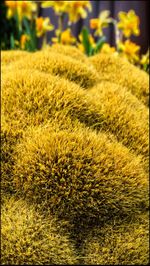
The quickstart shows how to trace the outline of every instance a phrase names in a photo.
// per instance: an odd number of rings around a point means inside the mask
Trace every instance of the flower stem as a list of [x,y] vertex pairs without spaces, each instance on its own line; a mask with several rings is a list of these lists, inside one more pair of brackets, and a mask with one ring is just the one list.
[[47,39],[46,36],[47,38],[46,34],[46,32],[43,37],[42,49],[46,48],[47,43]]
[[63,27],[64,15],[63,13],[60,13],[58,17],[58,24],[59,34],[58,39],[60,44],[61,42],[61,34],[63,30]]
[[112,22],[114,26],[115,30],[115,38],[116,48],[118,52],[119,50],[119,43],[122,42],[122,37],[123,37],[121,33],[118,28],[117,23],[118,22],[114,19],[112,19]]

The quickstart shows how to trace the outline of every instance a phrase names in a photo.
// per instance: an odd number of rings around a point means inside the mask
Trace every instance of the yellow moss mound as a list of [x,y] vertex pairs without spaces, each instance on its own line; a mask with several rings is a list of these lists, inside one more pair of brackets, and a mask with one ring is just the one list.
[[113,215],[118,215],[129,214],[138,212],[141,208],[145,209],[147,202],[147,179],[140,164],[138,159],[119,143],[113,143],[108,140],[107,135],[103,134],[98,135],[85,129],[85,130],[74,129],[74,132],[56,130],[38,127],[37,129],[31,129],[29,136],[28,134],[16,149],[17,155],[13,174],[14,178],[14,183],[17,189],[28,198],[37,202],[41,202],[45,204],[45,209],[50,208],[54,214],[71,219],[77,215],[101,216],[102,220]]
[[116,83],[123,86],[124,88],[125,86],[127,90],[129,90],[139,99],[145,104],[148,105],[149,103],[149,79],[148,74],[131,64],[124,59],[117,56],[111,55],[102,54],[98,54],[90,58],[90,60],[93,64],[98,72],[101,79]]
[[54,44],[54,45],[48,48],[48,51],[52,51],[63,54],[63,55],[70,56],[70,57],[75,59],[83,63],[90,64],[90,62],[87,56],[83,53],[77,48],[73,46],[67,45],[58,44]]
[[34,69],[51,74],[66,78],[67,79],[76,83],[84,88],[88,88],[91,87],[98,82],[99,77],[95,69],[92,65],[93,64],[88,65],[70,57],[59,53],[53,52],[49,52],[45,51],[35,52],[37,53],[32,54],[23,60],[18,61],[12,65],[13,69],[19,68],[22,69],[26,68],[30,69]]
[[[148,155],[148,108],[140,101],[147,102],[147,74],[121,59],[106,55],[99,55],[87,58],[74,48],[57,46],[33,54],[25,53],[19,58],[19,53],[3,53],[2,86],[2,190],[3,199],[2,220],[2,264],[76,264],[78,259],[78,264],[131,264],[138,264],[147,263],[147,246],[145,220],[137,221],[139,215],[145,215],[148,208],[148,179],[140,159],[147,163]],[[61,231],[57,222],[63,226],[63,220],[67,224],[65,231]],[[10,199],[5,202],[4,195],[9,195]],[[123,219],[129,219],[130,225],[126,224]],[[14,193],[20,200],[14,199]],[[76,248],[75,254],[72,240]],[[29,205],[23,201],[27,200]]]
[[2,265],[46,265],[59,264],[68,265],[77,263],[73,246],[66,236],[58,233],[59,229],[56,222],[52,217],[46,220],[46,219],[37,213],[33,207],[29,206],[22,200],[17,201],[12,197],[6,200],[2,207],[1,220],[1,261]]
[[61,113],[65,115],[65,116],[69,116],[74,120],[78,119],[79,121],[84,123],[89,126],[93,126],[98,123],[101,124],[102,120],[101,116],[98,112],[91,99],[86,95],[85,91],[81,89],[81,87],[64,79],[36,71],[26,70],[19,70],[16,72],[12,71],[4,75],[2,81],[2,114],[4,115],[5,119],[14,129],[19,128],[25,129],[29,125],[39,125],[46,122],[52,118],[56,117],[56,113]]
[[149,147],[149,111],[147,107],[140,102],[137,98],[124,88],[114,83],[106,81],[103,81],[96,86],[95,86],[90,90],[88,92],[92,99],[99,105],[99,109],[104,121],[105,121],[104,126],[102,124],[102,128],[108,130],[116,136],[118,140],[122,142],[126,146],[130,149],[134,151],[137,155],[141,154],[148,163]]
[[2,65],[9,65],[10,63],[15,62],[20,59],[25,58],[25,56],[29,55],[29,53],[25,51],[16,50],[12,51],[14,50],[11,50],[7,51],[1,51],[1,59]]
[[110,225],[106,225],[103,227],[98,227],[90,231],[89,235],[84,244],[83,260],[83,264],[90,265],[148,265],[149,259],[149,235],[148,216],[144,215],[144,218],[142,222],[137,221],[130,223],[125,223]]

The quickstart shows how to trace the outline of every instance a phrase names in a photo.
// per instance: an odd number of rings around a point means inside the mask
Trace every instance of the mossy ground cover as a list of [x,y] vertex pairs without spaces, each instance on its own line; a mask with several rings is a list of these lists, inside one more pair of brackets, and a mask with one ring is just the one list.
[[149,105],[149,79],[147,73],[146,73],[130,63],[125,59],[123,58],[119,58],[118,56],[114,55],[100,54],[98,54],[90,58],[90,62],[92,62],[99,74],[102,80],[105,80],[119,84],[123,86],[128,90],[132,92],[136,97],[144,103],[144,104]]
[[[147,74],[125,62],[107,55],[94,56],[90,59],[84,56],[75,48],[56,45],[55,47],[34,54],[8,51],[3,53],[2,98],[2,218],[2,264],[32,264],[36,261],[37,265],[56,264],[88,264],[115,265],[146,264],[148,260],[148,235],[147,231],[148,189],[147,167],[148,163],[148,108],[145,104],[147,100]],[[122,69],[121,83],[118,78],[120,61]],[[128,68],[131,72],[130,79],[126,82]]]

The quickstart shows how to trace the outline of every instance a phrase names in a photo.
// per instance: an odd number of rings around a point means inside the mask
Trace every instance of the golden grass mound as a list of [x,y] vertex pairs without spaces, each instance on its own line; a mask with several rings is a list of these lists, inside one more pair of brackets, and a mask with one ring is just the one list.
[[17,50],[7,50],[9,51],[5,50],[7,51],[1,51],[1,59],[2,65],[8,65],[13,62],[15,62],[20,59],[24,58],[29,55],[29,53],[25,51]]
[[132,92],[137,98],[141,100],[144,104],[149,105],[149,79],[148,74],[131,64],[126,60],[117,56],[113,55],[102,54],[98,54],[90,58],[90,60],[93,64],[98,72],[101,79],[101,80],[105,80],[116,83],[123,86],[124,87],[128,90]]
[[2,124],[1,137],[2,180],[1,184],[2,194],[2,265],[22,265],[79,264],[124,265],[147,264],[147,231],[148,189],[147,169],[149,144],[148,139],[148,107],[143,104],[147,102],[147,74],[132,66],[123,60],[112,56],[100,54],[89,59],[83,55],[74,47],[57,45],[33,54],[25,52],[20,58],[19,51],[3,53],[2,86],[2,97],[1,120]]
[[96,109],[92,101],[86,94],[84,90],[79,86],[64,79],[34,70],[26,69],[21,70],[13,71],[3,75],[2,84],[2,112],[4,115],[7,122],[9,121],[12,126],[15,122],[15,127],[19,127],[24,128],[28,125],[39,125],[50,119],[57,113],[60,112],[72,117],[73,120],[78,119],[88,125],[93,125],[99,122],[99,125],[102,121],[101,116]]
[[55,44],[49,48],[47,49],[50,51],[51,51],[63,54],[63,55],[70,56],[70,57],[79,61],[86,64],[90,64],[90,62],[86,55],[78,49],[76,47],[68,45],[56,44]]
[[37,129],[31,129],[30,134],[26,136],[16,149],[16,161],[13,174],[14,178],[14,183],[16,187],[21,193],[31,200],[45,204],[45,208],[51,209],[52,212],[60,217],[71,219],[78,215],[92,217],[101,216],[102,221],[111,216],[116,215],[120,216],[125,215],[129,215],[137,212],[141,209],[147,209],[147,198],[146,196],[148,187],[147,178],[143,171],[138,159],[132,154],[127,149],[117,142],[111,143],[105,134],[97,134],[85,129],[74,129],[74,132],[69,132],[69,130],[53,130],[53,128],[42,128],[38,127]]
[[16,68],[24,69],[25,68],[31,69],[35,69],[43,72],[55,75],[58,75],[59,77],[63,77],[78,84],[79,85],[84,88],[88,88],[91,87],[98,82],[99,78],[99,77],[95,69],[92,64],[89,63],[89,65],[81,62],[68,56],[55,52],[47,52],[45,49],[44,51],[40,51],[33,54],[32,54],[23,60],[19,60],[14,64],[12,65],[13,69]]
[[22,200],[15,200],[12,196],[10,199],[6,199],[2,207],[1,220],[2,224],[1,237],[1,265],[51,265],[55,264],[56,265],[61,264],[65,265],[76,264],[77,262],[73,246],[66,236],[58,233],[59,229],[56,222],[56,219],[50,218],[46,220],[45,218],[36,212],[34,207],[28,205]]
[[132,150],[138,155],[142,154],[144,162],[145,161],[149,162],[149,112],[148,108],[139,101],[131,92],[126,90],[126,88],[120,86],[114,83],[107,81],[102,81],[102,82],[90,89],[88,92],[92,99],[99,105],[99,109],[104,122],[106,122],[101,126],[105,128],[104,129],[108,130],[117,137],[118,141],[121,142],[131,150]]
[[148,216],[140,216],[140,219],[136,221],[131,223],[126,222],[122,223],[107,224],[102,227],[97,226],[92,231],[88,232],[88,236],[84,242],[83,248],[82,253],[83,251],[82,257],[84,264],[89,265],[148,265],[149,259],[149,233]]

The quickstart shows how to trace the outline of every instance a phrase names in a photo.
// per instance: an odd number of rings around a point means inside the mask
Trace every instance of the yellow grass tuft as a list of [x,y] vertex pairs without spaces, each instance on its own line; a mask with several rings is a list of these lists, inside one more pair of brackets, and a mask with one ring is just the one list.
[[38,214],[33,206],[28,206],[24,200],[16,200],[12,196],[10,199],[6,199],[3,204],[1,212],[1,254],[1,265],[45,265],[62,264],[66,265],[77,264],[77,260],[74,249],[73,244],[69,242],[68,237],[59,233],[59,229],[57,225],[56,220],[52,217],[46,220],[42,215]]
[[95,69],[92,65],[92,64],[89,65],[81,62],[68,56],[59,53],[53,52],[48,52],[46,50],[42,51],[39,51],[35,53],[30,55],[26,58],[23,60],[19,60],[12,65],[13,70],[14,68],[18,68],[22,69],[27,68],[32,70],[34,69],[47,73],[60,76],[58,77],[63,77],[78,84],[79,85],[84,88],[88,88],[91,87],[98,82],[99,78],[99,77]]
[[148,216],[144,214],[142,221],[136,221],[128,223],[126,222],[111,225],[109,224],[104,225],[104,227],[97,227],[89,231],[88,236],[84,242],[83,249],[83,255],[82,259],[84,264],[89,265],[148,265],[149,259],[149,235]]
[[87,56],[77,48],[73,46],[69,45],[56,44],[52,45],[54,46],[48,47],[48,51],[51,51],[63,54],[64,55],[68,56],[81,62],[86,64],[90,64],[90,62]]
[[90,90],[87,91],[93,101],[95,100],[96,103],[99,107],[100,113],[103,118],[104,122],[101,127],[105,130],[108,130],[117,137],[118,141],[123,143],[127,147],[138,155],[142,155],[144,160],[148,165],[149,157],[149,111],[147,107],[140,102],[137,98],[124,88],[114,83],[106,81],[103,81],[96,86],[95,86]]
[[1,59],[2,65],[7,65],[7,67],[10,63],[15,62],[20,59],[25,58],[28,54],[29,56],[29,53],[25,51],[17,50],[9,50],[7,51],[1,51]]
[[140,165],[139,160],[124,147],[117,142],[110,142],[106,134],[97,134],[87,129],[80,129],[78,128],[73,131],[39,127],[37,129],[32,128],[16,148],[16,160],[13,174],[14,178],[14,184],[21,194],[34,201],[44,203],[46,209],[49,208],[52,212],[60,217],[65,217],[72,219],[77,215],[88,215],[88,217],[95,217],[98,215],[103,220],[114,215],[131,215],[131,213],[137,213],[140,209],[144,210],[147,206],[147,178]]
[[113,55],[102,54],[98,54],[90,58],[90,60],[93,64],[98,72],[101,80],[106,80],[121,85],[134,94],[137,98],[141,100],[144,104],[149,105],[149,79],[148,74],[131,64],[126,60],[117,56]]

